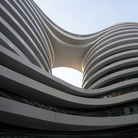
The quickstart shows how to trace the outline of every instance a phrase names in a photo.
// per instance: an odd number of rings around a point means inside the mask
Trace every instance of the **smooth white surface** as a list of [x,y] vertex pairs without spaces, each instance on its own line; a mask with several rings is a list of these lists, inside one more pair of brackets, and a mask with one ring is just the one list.
[[[128,21],[138,22],[138,15],[137,17],[138,9],[138,0],[86,0],[34,0],[35,2],[41,9],[52,21],[63,29],[72,33],[79,34],[91,34],[106,28],[114,24],[116,24],[120,22],[130,22]],[[60,68],[56,69],[53,69],[53,75],[54,75],[78,87],[82,87],[82,74],[72,70],[73,69],[65,68]]]

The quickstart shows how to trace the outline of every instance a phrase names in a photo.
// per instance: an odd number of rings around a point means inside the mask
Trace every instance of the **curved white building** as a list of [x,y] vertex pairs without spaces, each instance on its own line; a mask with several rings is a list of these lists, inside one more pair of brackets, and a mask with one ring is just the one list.
[[[100,135],[109,137],[114,136],[123,136],[128,135],[134,137],[138,135],[137,131],[138,119],[138,106],[137,102],[138,98],[138,23],[129,22],[117,24],[94,34],[88,35],[74,35],[63,30],[57,26],[47,17],[43,13],[32,0],[2,0],[1,3],[1,23],[0,70],[0,128],[2,136],[10,136],[11,132],[17,135],[21,132],[25,136],[38,134],[41,135],[49,136],[53,134],[56,136],[60,135],[62,137],[69,135],[74,136],[84,135],[90,136],[94,135],[96,136]],[[67,83],[55,77],[51,73],[51,69],[54,67],[64,67],[62,66],[73,68],[82,72],[83,74],[83,88],[78,88]]]

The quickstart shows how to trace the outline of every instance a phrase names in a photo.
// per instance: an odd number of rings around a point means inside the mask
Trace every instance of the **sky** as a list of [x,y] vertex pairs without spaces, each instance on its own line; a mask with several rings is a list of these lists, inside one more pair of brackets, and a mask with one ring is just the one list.
[[[57,25],[63,29],[69,32],[76,34],[91,34],[106,28],[112,25],[122,22],[138,22],[138,0],[34,0],[35,2],[46,15],[47,16]],[[73,69],[66,68],[60,67],[62,68],[56,68],[52,70],[53,75],[54,75],[78,87],[81,87],[82,83],[82,73]]]

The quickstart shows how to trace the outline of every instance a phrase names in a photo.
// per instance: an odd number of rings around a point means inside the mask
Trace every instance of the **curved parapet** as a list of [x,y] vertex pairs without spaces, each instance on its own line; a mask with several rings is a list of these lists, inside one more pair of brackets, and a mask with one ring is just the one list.
[[[1,19],[2,25],[1,33],[0,58],[0,123],[10,124],[27,128],[51,131],[90,131],[99,130],[99,131],[108,129],[115,130],[116,128],[123,127],[136,126],[138,123],[138,107],[137,103],[138,97],[138,23],[122,23],[115,25],[96,33],[88,35],[74,35],[63,30],[57,26],[47,17],[43,13],[32,0],[6,0],[1,2],[2,15]],[[67,83],[55,77],[50,74],[52,67],[58,67],[60,66],[64,66],[73,68],[83,72],[83,88],[78,88]]]
[[[83,87],[86,88],[100,88],[115,84],[121,82],[129,80],[129,79],[138,78],[138,65],[135,61],[138,57],[138,24],[136,23],[126,23],[126,24],[119,25],[121,24],[115,26],[98,38],[94,44],[87,53],[84,59],[83,66],[84,72],[83,83]],[[107,81],[107,78],[111,78],[109,79]]]
[[1,2],[2,15],[1,20],[2,25],[1,26],[1,31],[2,35],[1,36],[2,40],[1,45],[5,47],[16,54],[22,58],[24,58],[25,61],[29,61],[34,64],[51,73],[51,69],[53,65],[54,59],[54,52],[49,38],[45,29],[45,26],[39,14],[35,12],[33,8],[31,7],[27,7],[30,5],[27,5],[27,1],[21,2],[23,1],[10,1],[6,0]]
[[[123,116],[118,116],[110,117],[112,116],[106,117],[96,117],[84,116],[67,114],[63,113],[55,112],[29,105],[19,102],[18,102],[3,98],[0,98],[0,100],[2,104],[0,105],[1,115],[0,121],[2,122],[6,122],[12,124],[26,127],[44,130],[61,131],[80,131],[97,130],[113,128],[125,126],[130,125],[136,125],[138,120],[137,116],[136,114]],[[10,107],[5,108],[6,103],[10,103]],[[11,109],[13,110],[9,110],[9,108]]]

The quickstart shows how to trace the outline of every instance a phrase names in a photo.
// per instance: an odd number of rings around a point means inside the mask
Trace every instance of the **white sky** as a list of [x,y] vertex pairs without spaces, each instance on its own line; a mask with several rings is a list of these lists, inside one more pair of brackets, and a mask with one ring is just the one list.
[[[36,3],[40,8],[52,21],[63,29],[69,32],[77,34],[90,34],[101,30],[114,24],[120,23],[121,22],[125,22],[129,21],[138,22],[138,0],[34,0]],[[53,75],[63,79],[68,82],[79,87],[81,87],[82,74],[80,72],[73,70],[75,69],[70,69],[70,70],[66,68],[65,69],[61,68],[52,69]]]

